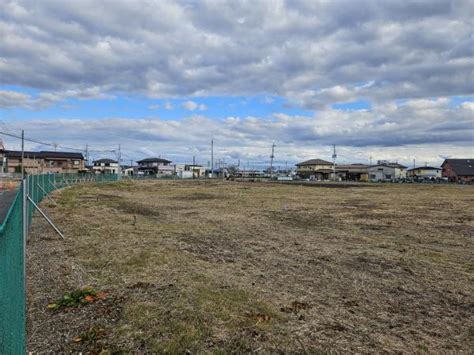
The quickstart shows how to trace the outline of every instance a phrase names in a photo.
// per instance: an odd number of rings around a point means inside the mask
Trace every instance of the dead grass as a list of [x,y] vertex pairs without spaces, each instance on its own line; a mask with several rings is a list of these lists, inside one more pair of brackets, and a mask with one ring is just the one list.
[[[336,351],[367,352],[470,351],[474,345],[473,258],[474,190],[470,186],[392,185],[337,189],[258,183],[184,181],[142,181],[72,187],[56,193],[57,207],[49,206],[48,211],[68,238],[61,242],[41,219],[35,218],[28,248],[29,304],[28,350],[38,352],[99,352],[105,349],[111,352],[276,352],[319,352]],[[109,293],[110,299],[66,312],[49,312],[45,306],[68,291],[89,285]],[[85,341],[75,342],[74,338],[82,334]]]

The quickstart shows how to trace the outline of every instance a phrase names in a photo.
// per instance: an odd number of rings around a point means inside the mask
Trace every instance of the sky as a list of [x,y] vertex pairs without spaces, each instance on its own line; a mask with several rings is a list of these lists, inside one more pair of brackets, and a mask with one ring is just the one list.
[[[469,0],[400,1],[396,0],[366,1],[281,1],[277,0],[227,1],[50,1],[0,1],[0,132],[18,133],[24,130],[27,137],[65,147],[92,150],[91,158],[114,157],[119,144],[125,161],[160,156],[181,163],[195,161],[207,165],[210,159],[210,141],[214,140],[214,158],[243,166],[263,167],[269,165],[272,142],[275,146],[275,165],[293,164],[312,158],[331,159],[333,143],[340,163],[367,163],[382,160],[397,161],[411,166],[415,158],[418,165],[439,165],[445,157],[474,159],[474,3]],[[7,149],[19,149],[19,141],[0,134]],[[27,149],[52,149],[45,145],[28,142]]]

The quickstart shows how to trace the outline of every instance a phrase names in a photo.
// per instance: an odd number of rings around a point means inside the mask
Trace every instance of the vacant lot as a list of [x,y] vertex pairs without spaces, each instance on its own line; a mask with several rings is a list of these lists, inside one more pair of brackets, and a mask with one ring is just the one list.
[[[56,206],[46,199],[43,205],[65,234],[67,240],[61,241],[40,217],[35,217],[28,247],[28,285],[29,303],[28,350],[60,352],[79,351],[97,353],[102,352],[289,352],[310,353],[330,350],[368,352],[393,351],[471,351],[474,345],[473,244],[474,188],[469,186],[399,185],[329,188],[256,183],[193,181],[143,181],[72,187],[55,193]],[[67,293],[89,285],[102,296],[77,307],[47,308]]]

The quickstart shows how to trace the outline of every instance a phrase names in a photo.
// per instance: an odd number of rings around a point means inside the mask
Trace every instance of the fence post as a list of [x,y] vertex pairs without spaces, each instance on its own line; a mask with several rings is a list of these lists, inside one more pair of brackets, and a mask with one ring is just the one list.
[[[24,177],[23,178],[21,187],[22,191],[22,229],[23,265],[23,301],[23,310],[25,317],[26,317],[27,311],[26,299],[27,287],[26,265],[27,263],[26,254],[26,250],[28,235],[29,222],[28,203],[27,199],[28,193],[28,178]],[[23,350],[26,350],[26,318],[23,321],[24,333],[24,339]]]

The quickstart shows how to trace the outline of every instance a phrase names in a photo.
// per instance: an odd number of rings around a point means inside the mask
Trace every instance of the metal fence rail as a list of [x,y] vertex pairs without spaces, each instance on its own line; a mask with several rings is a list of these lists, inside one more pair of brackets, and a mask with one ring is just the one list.
[[28,227],[31,223],[35,204],[37,205],[54,190],[79,183],[108,182],[116,181],[120,178],[116,175],[89,175],[67,174],[47,174],[43,175],[29,175],[22,183],[9,209],[5,219],[0,226],[0,354],[4,355],[11,354],[26,354],[26,278],[25,265],[26,243]]

